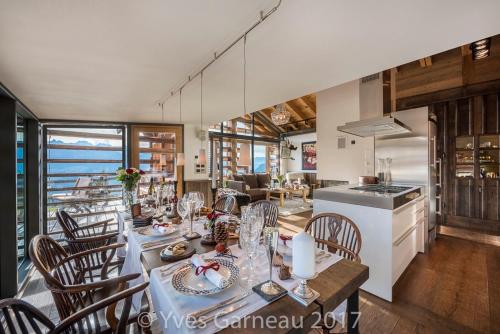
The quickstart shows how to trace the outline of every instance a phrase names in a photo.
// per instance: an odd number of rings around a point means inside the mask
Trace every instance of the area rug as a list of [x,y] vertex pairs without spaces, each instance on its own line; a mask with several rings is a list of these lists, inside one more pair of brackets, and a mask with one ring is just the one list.
[[285,217],[313,210],[312,209],[312,205],[313,201],[309,199],[305,203],[302,198],[293,198],[291,199],[286,199],[283,207],[279,207],[279,200],[272,200],[278,205],[279,211],[279,216]]

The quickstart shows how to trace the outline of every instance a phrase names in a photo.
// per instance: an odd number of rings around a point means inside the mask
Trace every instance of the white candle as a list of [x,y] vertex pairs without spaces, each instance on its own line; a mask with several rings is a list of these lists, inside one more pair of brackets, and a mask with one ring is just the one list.
[[310,278],[314,276],[316,272],[315,263],[315,240],[308,232],[302,231],[293,237],[292,259],[293,267],[293,273],[297,276],[304,279]]

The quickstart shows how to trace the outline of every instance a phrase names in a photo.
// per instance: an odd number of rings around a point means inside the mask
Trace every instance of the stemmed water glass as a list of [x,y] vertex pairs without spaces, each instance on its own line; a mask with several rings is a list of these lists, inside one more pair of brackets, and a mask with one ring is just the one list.
[[189,193],[189,197],[194,203],[194,208],[195,210],[198,214],[198,220],[200,217],[200,210],[203,206],[204,204],[204,197],[203,193],[199,192],[191,192]]
[[280,291],[277,286],[272,280],[272,271],[273,259],[276,253],[278,243],[279,233],[279,229],[276,227],[266,227],[263,232],[264,240],[264,245],[266,249],[266,253],[268,257],[269,263],[269,280],[261,286],[261,291],[268,295],[277,295]]
[[196,203],[196,202],[192,193],[188,193],[190,194],[185,194],[180,202],[181,203],[181,209],[184,210],[184,215],[181,214],[181,216],[187,217],[189,221],[189,225],[190,227],[189,232],[184,236],[187,238],[195,238],[200,237],[198,233],[194,232],[193,227],[193,220],[195,211]]
[[188,211],[187,202],[188,198],[186,194],[182,197],[182,198],[178,200],[177,205],[177,211],[182,220],[184,226],[184,222],[189,213]]
[[258,247],[260,243],[260,238],[264,222],[264,216],[262,208],[253,206],[246,209],[241,221],[240,228],[240,243],[249,260],[249,268],[248,277],[246,281],[247,288],[250,288],[256,284],[257,280],[255,275],[254,260],[258,253]]

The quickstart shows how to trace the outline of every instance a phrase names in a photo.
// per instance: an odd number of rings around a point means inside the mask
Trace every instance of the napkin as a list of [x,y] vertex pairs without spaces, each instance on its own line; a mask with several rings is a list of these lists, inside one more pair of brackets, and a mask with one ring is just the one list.
[[[221,288],[225,286],[227,282],[226,278],[218,271],[217,271],[213,269],[208,269],[203,273],[199,275],[204,275],[206,279],[207,279],[213,284],[219,288]],[[203,266],[207,266],[210,264],[206,262],[197,254],[195,254],[191,257],[191,261],[193,265],[197,268]]]
[[165,233],[167,232],[169,228],[169,224],[163,223],[154,223],[152,227],[160,233]]
[[279,239],[279,243],[284,246],[291,248],[293,247],[293,240],[292,236],[284,235],[285,234],[280,234]]

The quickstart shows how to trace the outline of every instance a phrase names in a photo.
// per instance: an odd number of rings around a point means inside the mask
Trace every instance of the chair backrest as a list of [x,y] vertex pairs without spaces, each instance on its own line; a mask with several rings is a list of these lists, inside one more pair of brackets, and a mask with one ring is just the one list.
[[20,333],[25,334],[32,333],[41,334],[46,332],[55,328],[55,325],[39,310],[32,305],[22,300],[10,298],[8,299],[0,300],[0,315],[2,320],[0,324],[0,334],[7,333],[15,334]]
[[279,211],[278,207],[273,202],[265,200],[260,200],[251,204],[252,207],[259,207],[263,210],[264,216],[264,227],[275,227],[277,224],[277,222]]
[[342,215],[333,213],[322,213],[311,218],[305,226],[305,230],[315,237],[318,247],[324,250],[325,246],[329,251],[337,254],[347,259],[360,262],[359,252],[360,252],[362,240],[360,232],[357,226],[348,218]]
[[[39,310],[32,305],[20,299],[8,299],[0,300],[0,314],[5,325],[0,324],[0,333],[23,334],[27,334],[34,333],[38,334],[47,333],[51,334],[68,333],[96,333],[109,332],[122,334],[126,332],[127,325],[130,314],[133,295],[145,289],[150,284],[146,282],[131,288],[122,291],[84,308],[73,314],[56,325],[46,316]],[[120,303],[120,307],[116,308],[118,303]]]
[[80,237],[86,237],[86,235],[81,235],[85,232],[80,232],[78,229],[78,224],[66,211],[59,209],[56,213],[56,217],[58,222],[62,228],[63,231],[67,239],[74,240]]
[[[48,334],[71,333],[100,333],[110,329],[109,332],[121,334],[126,333],[131,307],[133,295],[145,289],[150,283],[146,282],[127,289],[108,297],[77,312],[65,319],[53,329]],[[123,303],[119,309],[119,314],[118,319],[115,315],[118,303]],[[105,316],[99,316],[98,313]]]
[[[89,187],[92,181],[92,178],[90,177],[80,177],[76,180],[75,184],[75,188],[80,187]],[[76,189],[72,191],[72,195],[82,197],[87,196],[88,190],[89,189]]]
[[236,198],[230,195],[226,195],[219,198],[214,205],[214,210],[220,212],[228,214],[230,214],[234,212],[236,208]]
[[68,293],[64,290],[64,285],[76,285],[85,283],[86,267],[78,257],[68,261],[69,256],[66,252],[63,247],[50,237],[45,235],[37,235],[30,241],[29,252],[31,260],[40,273],[44,278],[47,285],[52,293],[60,318],[64,319],[73,313],[85,306],[88,300],[92,296],[86,291],[75,291]]

